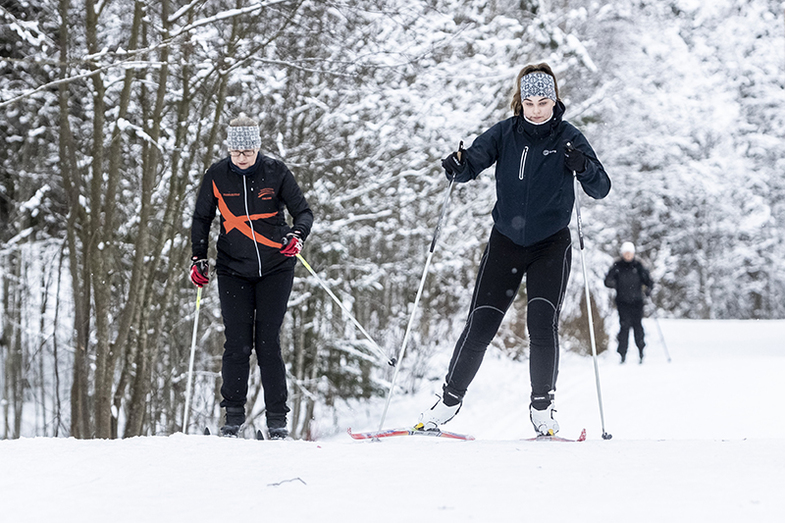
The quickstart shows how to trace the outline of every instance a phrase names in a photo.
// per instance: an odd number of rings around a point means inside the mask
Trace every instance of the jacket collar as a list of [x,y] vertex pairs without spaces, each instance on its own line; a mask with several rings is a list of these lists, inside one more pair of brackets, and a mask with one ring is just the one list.
[[565,110],[564,103],[557,99],[552,118],[544,124],[538,125],[534,124],[528,121],[524,118],[522,113],[517,116],[517,128],[518,132],[525,134],[531,138],[535,139],[539,139],[548,135],[561,124]]
[[262,154],[260,151],[257,155],[257,159],[254,165],[246,169],[241,169],[232,162],[230,157],[228,160],[230,170],[235,173],[242,176],[250,176],[255,174],[262,162]]

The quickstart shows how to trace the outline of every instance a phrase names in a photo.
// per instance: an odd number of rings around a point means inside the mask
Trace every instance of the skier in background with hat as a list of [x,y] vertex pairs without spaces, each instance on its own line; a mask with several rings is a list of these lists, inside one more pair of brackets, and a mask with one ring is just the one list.
[[643,363],[645,342],[644,331],[642,324],[644,301],[644,296],[650,296],[653,285],[649,272],[640,261],[635,258],[635,246],[630,242],[624,242],[620,248],[621,259],[614,262],[606,276],[604,282],[605,286],[616,290],[615,302],[619,313],[620,330],[618,336],[618,346],[617,351],[620,356],[620,362],[624,364],[628,352],[629,334],[630,329],[633,330],[635,342],[639,352],[639,363]]

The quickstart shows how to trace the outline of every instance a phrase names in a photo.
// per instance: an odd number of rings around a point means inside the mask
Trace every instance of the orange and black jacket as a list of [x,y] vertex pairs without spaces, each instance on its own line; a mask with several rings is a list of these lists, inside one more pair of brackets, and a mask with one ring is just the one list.
[[[217,254],[216,267],[219,272],[249,277],[258,277],[294,264],[295,260],[281,254],[282,240],[287,233],[297,229],[303,241],[308,237],[313,221],[313,214],[300,188],[288,168],[282,162],[259,154],[256,164],[242,174],[230,164],[229,157],[222,159],[211,166],[204,175],[194,210],[191,234],[193,255],[199,258],[207,258],[209,233],[217,208],[220,212],[221,228],[217,244]],[[284,216],[284,206],[293,218],[293,224],[290,228]]]

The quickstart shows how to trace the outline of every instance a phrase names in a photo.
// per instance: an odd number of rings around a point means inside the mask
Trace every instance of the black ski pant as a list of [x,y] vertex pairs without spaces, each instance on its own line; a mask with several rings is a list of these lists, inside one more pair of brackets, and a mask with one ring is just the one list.
[[247,398],[251,351],[255,349],[260,372],[267,415],[285,415],[289,410],[286,403],[288,397],[285,366],[282,358],[279,333],[286,312],[288,299],[292,289],[294,273],[293,267],[261,277],[245,277],[218,273],[218,282],[222,314],[225,328],[225,341],[222,363],[222,407],[243,407]]
[[558,325],[560,312],[571,268],[571,239],[568,227],[532,246],[524,247],[516,244],[493,228],[481,262],[468,317],[463,331],[456,344],[444,385],[445,401],[450,404],[462,399],[480,367],[486,349],[496,334],[508,309],[514,300],[524,275],[526,275],[527,323],[530,343],[529,354],[532,400],[547,407],[549,393],[555,389],[559,359]]
[[617,302],[617,307],[619,315],[620,325],[620,330],[617,338],[618,342],[617,352],[625,359],[628,350],[629,336],[630,329],[634,330],[633,331],[635,343],[639,351],[639,355],[642,359],[645,345],[644,332],[642,324],[644,305],[642,301],[634,302]]

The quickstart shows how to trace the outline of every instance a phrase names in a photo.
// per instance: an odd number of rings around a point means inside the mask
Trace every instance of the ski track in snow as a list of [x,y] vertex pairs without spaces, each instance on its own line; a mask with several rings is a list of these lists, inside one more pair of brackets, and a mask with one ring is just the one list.
[[[42,438],[0,441],[0,522],[161,522],[230,520],[345,521],[399,522],[403,518],[430,521],[547,521],[551,522],[780,521],[785,511],[781,490],[785,482],[785,380],[785,321],[716,321],[660,320],[672,361],[668,363],[654,323],[646,319],[647,357],[642,366],[633,357],[621,366],[615,353],[600,354],[599,367],[607,432],[614,436],[609,442],[602,439],[592,358],[563,354],[556,405],[563,436],[575,438],[585,426],[589,440],[581,443],[525,442],[533,433],[528,418],[528,362],[511,362],[490,351],[458,415],[445,429],[473,434],[477,441],[463,442],[434,438],[400,437],[377,442],[351,440],[344,429],[372,430],[377,427],[385,399],[381,398],[337,409],[338,427],[320,426],[323,433],[317,442],[291,441],[262,442],[180,434],[109,441]],[[417,394],[394,396],[385,426],[411,425],[422,408],[429,407],[441,381],[435,380]],[[434,362],[436,376],[448,355],[440,354]]]

